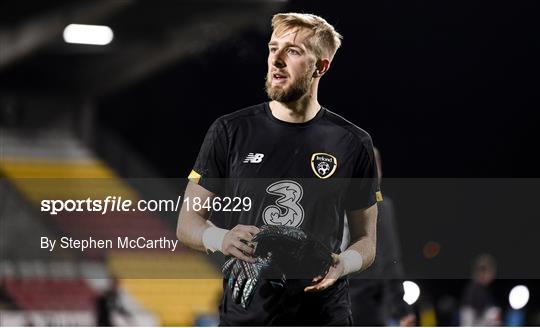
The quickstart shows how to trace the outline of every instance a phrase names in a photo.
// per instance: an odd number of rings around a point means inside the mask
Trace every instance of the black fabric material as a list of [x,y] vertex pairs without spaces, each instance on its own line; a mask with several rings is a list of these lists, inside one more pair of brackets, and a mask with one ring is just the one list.
[[[366,132],[338,115],[325,108],[321,108],[314,118],[307,122],[297,124],[281,121],[273,116],[268,103],[263,103],[223,116],[216,120],[208,132],[193,169],[201,176],[197,183],[218,196],[249,197],[254,205],[250,211],[232,212],[212,212],[210,219],[216,226],[229,229],[239,224],[261,226],[266,224],[285,225],[299,228],[310,233],[334,253],[339,253],[343,234],[345,212],[369,207],[376,203],[376,193],[379,189],[376,166],[371,138]],[[329,325],[335,322],[343,323],[351,314],[347,283],[343,281],[320,293],[307,294],[303,290],[311,281],[296,280],[291,283],[287,282],[286,288],[276,288],[267,280],[259,282],[248,310],[231,300],[232,291],[225,282],[220,314],[221,324],[240,325]],[[317,165],[323,162],[328,163],[327,167]]]
[[[194,167],[195,171],[201,175],[199,184],[219,196],[240,197],[251,197],[254,207],[250,212],[213,212],[212,222],[218,226],[230,229],[238,224],[261,226],[265,224],[288,225],[298,227],[313,234],[335,253],[339,252],[343,229],[343,216],[346,210],[354,210],[368,207],[376,203],[376,193],[379,189],[372,143],[369,135],[363,130],[323,107],[311,121],[297,124],[280,121],[273,117],[266,102],[224,116],[216,120],[208,132]],[[301,212],[295,213],[288,218],[283,215],[288,209],[276,207],[277,218],[272,222],[264,215],[267,208],[274,206],[280,196],[267,191],[270,186],[279,182],[293,189],[293,200],[302,206]],[[311,160],[315,153],[325,153],[334,156],[338,162],[335,171],[329,178],[319,179],[312,169]],[[259,163],[245,162],[250,153],[265,155]]]
[[254,296],[252,303],[248,309],[232,305],[231,292],[226,286],[228,281],[224,280],[224,296],[220,305],[220,326],[324,326],[331,325],[340,326],[351,321],[350,301],[348,291],[348,282],[344,279],[340,279],[337,283],[324,291],[317,293],[304,293],[303,288],[310,284],[310,280],[287,280],[287,287],[276,292],[268,280],[262,281]]

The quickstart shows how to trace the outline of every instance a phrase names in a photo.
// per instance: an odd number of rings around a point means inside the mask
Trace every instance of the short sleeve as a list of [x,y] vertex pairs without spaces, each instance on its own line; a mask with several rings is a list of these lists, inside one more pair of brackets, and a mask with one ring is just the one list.
[[216,194],[222,194],[223,190],[223,179],[227,177],[228,135],[227,137],[226,128],[223,121],[219,119],[212,124],[207,133],[198,155],[196,162],[189,176],[189,180],[198,184],[210,191]]
[[382,195],[380,192],[377,168],[371,137],[367,136],[361,140],[360,140],[357,152],[352,178],[350,182],[346,197],[345,208],[349,211],[361,209],[369,207],[377,202],[382,200]]

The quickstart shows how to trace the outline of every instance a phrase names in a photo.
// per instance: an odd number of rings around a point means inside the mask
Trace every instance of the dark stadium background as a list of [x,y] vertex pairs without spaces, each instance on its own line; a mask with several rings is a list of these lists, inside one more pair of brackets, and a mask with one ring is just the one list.
[[[345,116],[372,134],[375,144],[383,150],[386,177],[536,177],[539,163],[535,153],[539,135],[535,128],[538,100],[538,44],[535,39],[539,28],[532,2],[496,3],[444,3],[420,2],[413,6],[409,3],[386,1],[362,4],[315,1],[308,4],[292,2],[289,9],[322,14],[344,35],[343,47],[339,52],[328,75],[321,83],[320,103]],[[109,95],[100,102],[98,120],[115,129],[124,126],[120,132],[167,176],[178,177],[190,170],[190,160],[197,152],[206,127],[219,115],[265,100],[263,82],[266,66],[266,32],[246,31],[212,46],[203,53],[166,68],[132,87]],[[164,127],[148,133],[137,133],[137,126],[148,127],[148,123]]]
[[[384,176],[389,186],[387,194],[395,200],[405,268],[421,279],[434,300],[447,293],[459,298],[474,256],[486,252],[496,256],[502,279],[493,285],[498,299],[506,309],[508,291],[514,284],[525,283],[531,290],[530,313],[539,311],[538,228],[537,191],[539,135],[538,126],[540,59],[540,26],[538,4],[533,1],[418,1],[414,2],[392,1],[363,2],[343,1],[112,1],[108,3],[77,1],[4,1],[0,6],[0,26],[5,35],[0,46],[5,59],[0,67],[0,126],[30,133],[41,128],[69,129],[124,178],[185,178],[189,173],[208,127],[218,116],[267,100],[263,89],[271,13],[283,11],[298,11],[318,14],[326,18],[345,38],[328,74],[321,81],[319,102],[368,131],[382,154]],[[417,197],[399,189],[399,179],[406,181],[464,181],[465,185],[493,181],[531,182],[530,188],[509,198],[493,200],[488,217],[473,219],[467,216],[451,218],[445,209],[421,203],[431,198],[427,189]],[[93,6],[104,13],[86,16],[87,23],[109,25],[115,32],[115,41],[106,47],[66,45],[58,33],[39,37],[35,47],[12,55],[11,49],[26,35],[18,27],[37,18],[53,18],[53,13],[70,7],[74,12],[90,12]],[[431,261],[423,256],[422,249],[429,240],[440,244],[441,253]],[[501,214],[512,205],[519,209],[516,216]],[[47,29],[47,20],[33,20],[41,30]],[[433,210],[418,214],[418,207]],[[538,322],[531,314],[527,323]],[[460,278],[453,281],[431,278]]]

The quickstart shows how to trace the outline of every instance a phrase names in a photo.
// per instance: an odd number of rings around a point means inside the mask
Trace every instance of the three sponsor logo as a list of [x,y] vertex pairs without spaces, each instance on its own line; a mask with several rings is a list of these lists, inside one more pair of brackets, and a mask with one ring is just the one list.
[[[265,224],[276,225],[284,225],[298,227],[301,225],[304,219],[304,209],[300,203],[304,192],[302,186],[297,182],[290,180],[282,180],[269,185],[266,190],[267,193],[278,197],[273,204],[266,207],[262,213],[262,217]],[[316,176],[321,179],[326,179],[330,177],[335,173],[338,164],[335,156],[327,153],[313,153],[310,162],[311,169]],[[257,164],[261,164],[265,155],[261,153],[250,153],[244,158],[243,163]]]

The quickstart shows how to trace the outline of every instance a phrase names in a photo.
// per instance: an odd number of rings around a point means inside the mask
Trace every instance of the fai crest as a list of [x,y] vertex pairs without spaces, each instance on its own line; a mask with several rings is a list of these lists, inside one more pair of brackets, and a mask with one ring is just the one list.
[[322,179],[326,179],[333,175],[337,167],[337,161],[336,157],[326,153],[314,153],[311,158],[311,167],[316,176]]

